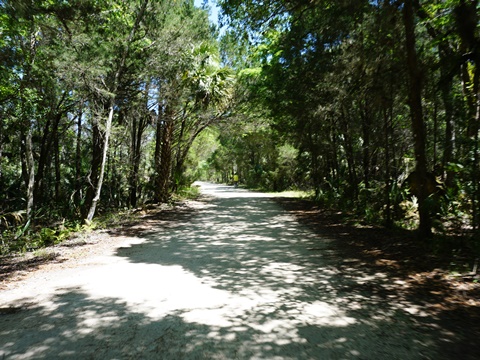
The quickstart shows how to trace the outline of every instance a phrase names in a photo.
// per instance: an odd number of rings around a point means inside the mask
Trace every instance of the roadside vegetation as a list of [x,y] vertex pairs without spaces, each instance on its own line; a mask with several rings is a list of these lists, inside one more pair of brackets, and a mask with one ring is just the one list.
[[321,208],[344,212],[360,224],[411,230],[427,252],[467,253],[472,263],[480,256],[480,66],[479,2],[462,0],[394,1],[276,1],[262,2],[219,0],[222,31],[208,21],[208,5],[198,9],[191,0],[147,1],[81,0],[67,1],[7,0],[0,3],[0,211],[1,253],[30,251],[61,242],[73,233],[99,226],[112,215],[124,219],[138,208],[175,201],[180,196],[197,196],[191,185],[197,179],[231,184],[236,173],[242,186],[269,192],[295,191],[291,196],[307,195]]

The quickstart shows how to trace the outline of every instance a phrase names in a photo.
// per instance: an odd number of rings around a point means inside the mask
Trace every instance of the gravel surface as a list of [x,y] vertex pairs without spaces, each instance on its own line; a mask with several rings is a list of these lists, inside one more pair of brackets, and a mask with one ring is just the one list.
[[371,288],[388,289],[392,282],[385,273],[367,271],[358,266],[349,266],[351,259],[339,258],[331,239],[320,237],[300,224],[266,195],[226,186],[200,183],[203,197],[172,216],[145,217],[141,225],[98,235],[92,239],[85,239],[85,244],[62,254],[68,260],[51,263],[17,281],[6,284],[0,292],[0,359],[11,359],[291,359],[445,359],[440,346],[442,338],[450,335],[430,324],[421,307],[413,301],[393,299]]

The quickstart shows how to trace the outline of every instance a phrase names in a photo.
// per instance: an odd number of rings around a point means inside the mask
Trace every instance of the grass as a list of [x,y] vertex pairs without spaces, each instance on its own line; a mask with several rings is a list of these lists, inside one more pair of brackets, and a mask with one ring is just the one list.
[[33,252],[33,256],[37,258],[40,258],[47,261],[48,260],[54,260],[57,256],[57,254],[51,250],[44,248],[36,250]]
[[200,188],[197,186],[183,186],[185,187],[180,187],[178,191],[174,194],[172,196],[172,200],[175,201],[189,200],[193,200],[197,199],[200,195]]
[[269,195],[273,197],[296,198],[303,199],[309,199],[313,198],[314,194],[314,191],[310,191],[292,190],[288,190],[290,191],[274,192],[268,192],[268,196]]

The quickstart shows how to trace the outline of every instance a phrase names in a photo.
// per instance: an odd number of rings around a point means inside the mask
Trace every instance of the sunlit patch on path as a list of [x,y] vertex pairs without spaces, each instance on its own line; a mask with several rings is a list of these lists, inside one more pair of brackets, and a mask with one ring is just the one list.
[[[202,192],[208,200],[194,204],[195,211],[169,225],[151,228],[135,237],[118,237],[118,246],[109,253],[93,258],[76,268],[34,276],[17,288],[1,294],[0,303],[25,305],[21,312],[0,317],[0,357],[13,359],[66,357],[77,358],[254,359],[439,359],[436,348],[438,332],[426,331],[418,321],[422,309],[405,299],[388,296],[389,279],[382,273],[370,273],[352,265],[356,259],[339,259],[330,240],[319,237],[296,222],[265,195],[225,186],[201,183]],[[372,291],[372,286],[383,291]]]

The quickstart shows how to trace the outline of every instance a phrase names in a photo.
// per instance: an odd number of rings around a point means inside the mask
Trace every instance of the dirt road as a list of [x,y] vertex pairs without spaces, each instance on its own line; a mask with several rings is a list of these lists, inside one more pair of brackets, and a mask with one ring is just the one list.
[[290,359],[442,359],[441,344],[442,330],[430,328],[416,319],[422,318],[422,308],[409,302],[393,300],[368,290],[371,285],[387,289],[394,280],[381,273],[364,272],[361,267],[348,267],[351,259],[339,258],[330,239],[321,238],[299,224],[265,195],[225,186],[200,183],[205,199],[192,203],[193,211],[185,211],[174,219],[153,219],[141,230],[109,235],[112,244],[68,266],[68,262],[37,271],[31,276],[0,293],[0,307],[16,306],[18,310],[0,316],[0,359],[7,359]]

